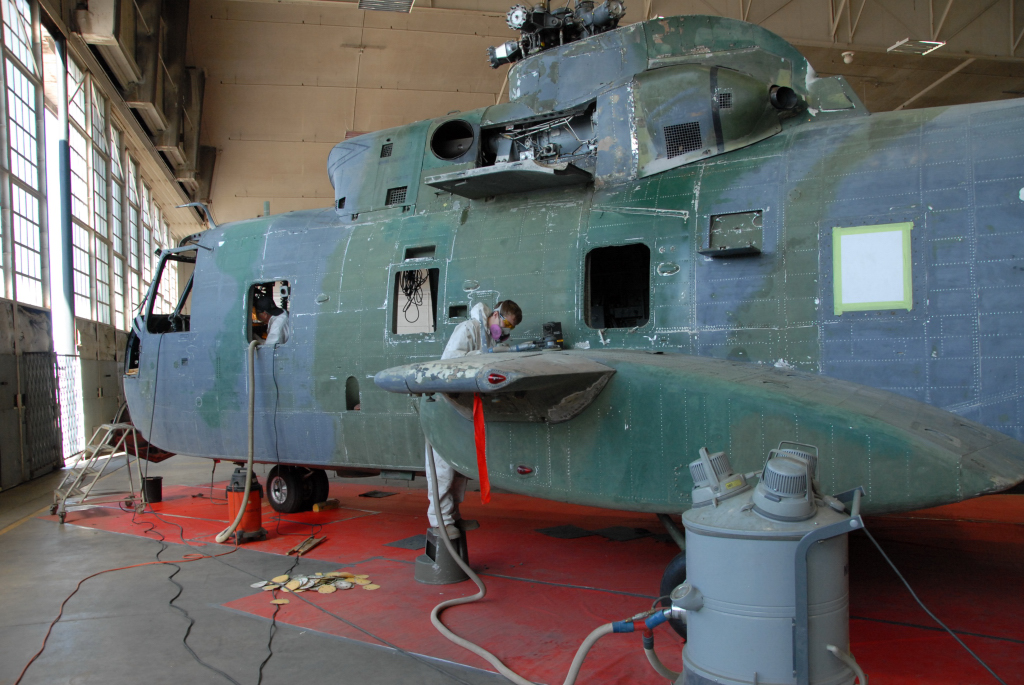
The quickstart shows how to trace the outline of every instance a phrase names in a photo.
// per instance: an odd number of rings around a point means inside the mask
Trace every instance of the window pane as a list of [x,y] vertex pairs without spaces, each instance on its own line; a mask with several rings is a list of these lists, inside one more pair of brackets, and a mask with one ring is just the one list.
[[111,188],[111,224],[112,246],[114,251],[119,254],[124,254],[123,228],[122,216],[123,208],[123,187],[115,180]]
[[74,221],[72,225],[73,233],[73,275],[75,299],[75,312],[77,316],[84,318],[92,318],[90,294],[90,261],[89,248],[90,239],[89,230]]
[[71,183],[71,206],[73,216],[83,221],[89,221],[89,212],[88,165],[87,161],[88,147],[87,139],[74,127],[70,126],[70,153]]
[[15,290],[19,301],[39,306],[43,305],[41,246],[39,211],[39,199],[16,184],[12,184],[12,215],[14,234],[14,254]]
[[138,209],[133,205],[129,205],[128,216],[129,250],[128,254],[129,260],[129,266],[134,270],[138,270],[139,266],[139,240]]
[[107,140],[106,117],[106,98],[102,95],[94,83],[92,88],[91,109],[91,134],[94,144],[104,153],[108,152]]
[[93,229],[100,235],[107,237],[107,161],[100,151],[94,147],[92,151],[93,167]]
[[36,125],[36,87],[14,62],[8,59],[6,65],[10,153],[11,170],[14,175],[34,189],[39,189],[38,169],[39,149]]
[[124,172],[122,156],[123,135],[121,131],[115,127],[111,127],[111,138],[112,142],[111,151],[111,166],[113,178],[120,180],[124,178]]
[[68,67],[67,76],[68,83],[67,87],[69,102],[69,117],[84,129],[86,125],[86,94],[84,89],[85,75],[81,68],[70,58],[67,62]]
[[113,300],[114,316],[113,325],[124,330],[128,329],[128,323],[125,318],[125,293],[124,270],[124,262],[122,258],[114,257],[113,262]]
[[3,4],[4,34],[4,41],[7,46],[24,65],[35,75],[39,73],[33,52],[31,9],[28,0],[4,0]]
[[[128,281],[128,293],[127,316],[133,316],[140,303],[140,294],[138,274],[129,270]],[[129,320],[128,324],[129,328],[131,324]]]
[[109,261],[109,246],[97,237],[95,241],[96,283],[96,319],[103,323],[110,324],[110,284]]
[[135,161],[129,158],[129,172],[128,195],[129,202],[136,205],[139,205],[138,188],[138,180],[139,176],[138,165]]

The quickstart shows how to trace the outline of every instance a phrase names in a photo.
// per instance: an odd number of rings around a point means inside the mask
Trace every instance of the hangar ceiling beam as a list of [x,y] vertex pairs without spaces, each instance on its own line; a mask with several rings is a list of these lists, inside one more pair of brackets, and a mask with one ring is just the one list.
[[974,57],[965,60],[948,72],[933,82],[903,103],[894,109],[896,111],[902,110],[908,105],[912,103],[975,61]]

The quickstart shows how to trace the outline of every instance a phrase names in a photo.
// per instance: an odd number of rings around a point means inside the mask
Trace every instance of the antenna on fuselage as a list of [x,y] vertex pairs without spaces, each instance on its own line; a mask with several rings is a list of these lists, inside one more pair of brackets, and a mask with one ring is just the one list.
[[201,202],[192,202],[176,206],[176,208],[196,207],[201,209],[205,216],[209,225],[209,227],[215,229],[217,226],[207,205]]

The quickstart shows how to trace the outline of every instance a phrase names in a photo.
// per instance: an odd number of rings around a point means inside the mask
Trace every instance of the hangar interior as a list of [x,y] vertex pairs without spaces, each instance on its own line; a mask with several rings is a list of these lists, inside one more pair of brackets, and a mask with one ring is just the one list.
[[[413,571],[424,545],[444,556],[443,541],[424,537],[427,484],[420,469],[328,472],[333,509],[286,515],[262,505],[268,539],[232,548],[211,542],[228,517],[225,492],[234,458],[112,459],[98,470],[98,494],[134,490],[141,473],[164,480],[156,517],[126,509],[122,497],[56,517],[48,510],[69,466],[102,425],[126,420],[124,379],[133,365],[129,334],[142,310],[171,317],[188,313],[193,264],[174,262],[151,290],[164,251],[203,240],[191,237],[230,222],[340,206],[326,165],[335,146],[368,134],[510,102],[509,65],[489,66],[487,49],[518,39],[506,0],[3,0],[0,232],[3,284],[0,300],[0,572],[5,608],[0,624],[0,682],[272,682],[325,679],[364,683],[506,683],[493,664],[448,641],[429,623],[436,603],[473,593],[473,584],[417,584]],[[1024,581],[1024,504],[1017,488],[943,507],[867,518],[869,525],[927,603],[981,659],[975,661],[915,604],[867,537],[850,536],[850,649],[878,682],[1024,683],[1024,598],[1012,589]],[[452,630],[492,650],[515,671],[534,682],[560,682],[591,629],[650,609],[679,546],[654,514],[554,502],[496,489],[494,504],[484,505],[474,479],[464,511],[483,526],[463,539],[491,594],[481,604],[445,614]],[[803,54],[818,77],[842,76],[867,111],[881,114],[1024,98],[1024,0],[635,0],[618,26],[684,15],[708,15],[752,23],[776,34]],[[588,657],[578,682],[664,681],[667,676],[650,665],[637,635],[605,637]],[[377,592],[323,592],[276,606],[255,582],[331,573],[365,576]],[[684,641],[675,631],[657,631],[657,653],[675,675]],[[342,390],[347,411],[359,410],[359,383],[372,385],[372,373]],[[289,547],[321,538],[325,543],[308,556],[287,554]],[[1007,148],[1019,188],[1024,151]],[[629,261],[618,251],[600,267],[613,273]],[[1023,435],[1019,397],[1010,436]],[[1019,322],[1020,306],[996,313]],[[628,328],[643,325],[645,312],[631,315]],[[268,463],[253,470],[267,487]],[[246,445],[240,440],[233,456],[244,462]],[[636,270],[656,268],[646,253]],[[682,471],[697,454],[679,456]],[[289,284],[277,281],[277,302]]]

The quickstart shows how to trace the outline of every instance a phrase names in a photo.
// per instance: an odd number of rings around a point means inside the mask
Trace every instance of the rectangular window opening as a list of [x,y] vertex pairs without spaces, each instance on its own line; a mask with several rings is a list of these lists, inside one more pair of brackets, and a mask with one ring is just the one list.
[[415,247],[410,247],[405,249],[404,258],[405,261],[420,259],[434,259],[436,247],[432,245],[429,246]]
[[[266,341],[274,325],[274,317],[285,316],[284,321],[288,321],[290,306],[290,286],[289,281],[283,280],[255,283],[249,288],[248,301],[249,320],[248,325],[248,341],[259,340]],[[280,342],[275,344],[286,343],[291,330],[289,325]],[[265,312],[270,316],[261,316],[261,312]]]
[[586,256],[585,290],[585,322],[589,327],[598,329],[615,328],[631,328],[645,325],[649,320],[650,294],[650,248],[641,242],[629,245],[598,248],[591,251]]
[[342,197],[337,200],[337,209],[344,209],[345,207],[346,202],[346,198]]
[[398,271],[395,275],[392,320],[392,333],[398,335],[433,333],[436,329],[437,300],[439,269],[417,269]]
[[448,319],[468,318],[468,305],[462,304],[460,305],[451,305],[448,309]]

